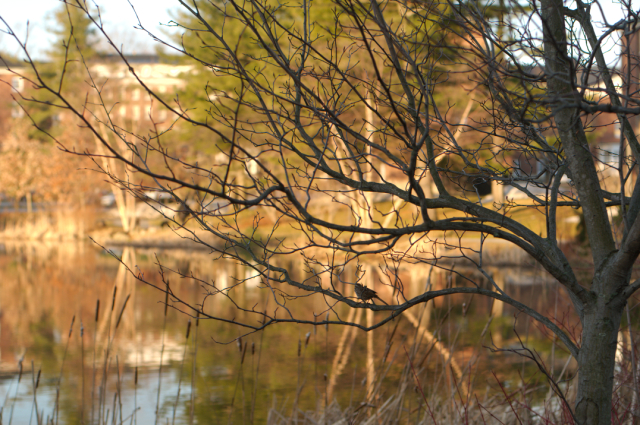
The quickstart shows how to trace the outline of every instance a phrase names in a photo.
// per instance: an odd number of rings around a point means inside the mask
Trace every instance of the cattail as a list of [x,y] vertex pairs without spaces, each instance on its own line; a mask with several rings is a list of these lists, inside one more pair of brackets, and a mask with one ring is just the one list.
[[299,338],[298,345],[298,357],[302,356],[301,355],[301,349],[302,343],[301,345],[301,341]]
[[125,301],[118,317],[115,329],[117,329],[121,320],[123,313],[126,307],[128,301],[130,297],[130,293],[125,300]]
[[136,385],[137,387],[138,379],[138,368],[136,365],[135,370],[134,381],[134,385]]
[[254,355],[255,351],[255,344],[256,343],[252,342],[252,348],[251,352],[252,356]]
[[305,348],[306,348],[309,342],[311,334],[311,332],[307,332],[305,342]]
[[187,327],[186,338],[187,341],[189,338],[191,326],[191,320],[189,319]]
[[247,346],[249,344],[244,344],[244,350],[242,350],[241,365],[243,364],[246,352]]
[[67,337],[71,338],[73,327],[75,320],[75,314],[72,319],[71,326],[70,325],[69,336]]
[[241,351],[242,353],[242,339],[240,336],[237,340],[237,345],[240,353]]
[[41,375],[41,369],[39,369],[37,376],[35,388],[37,389],[39,387],[39,383]]
[[117,287],[118,286],[114,287],[114,290],[112,302],[112,306],[111,311],[113,311],[114,310],[116,297],[117,291]]
[[100,306],[100,300],[98,299],[97,301],[95,315],[95,320],[96,324],[98,322]]

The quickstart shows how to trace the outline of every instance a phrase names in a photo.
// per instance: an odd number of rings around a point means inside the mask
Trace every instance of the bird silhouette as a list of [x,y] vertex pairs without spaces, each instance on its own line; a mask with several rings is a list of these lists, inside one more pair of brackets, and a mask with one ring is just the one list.
[[377,292],[361,284],[355,283],[355,293],[358,298],[366,302],[375,298],[379,300],[386,305],[389,305],[377,295]]

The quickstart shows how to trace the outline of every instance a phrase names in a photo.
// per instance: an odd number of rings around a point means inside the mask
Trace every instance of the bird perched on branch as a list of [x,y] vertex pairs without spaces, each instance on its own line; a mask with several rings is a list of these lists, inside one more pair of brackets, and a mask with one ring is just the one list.
[[379,300],[386,305],[389,305],[378,296],[376,291],[372,290],[361,284],[355,283],[355,293],[358,298],[366,302],[375,298]]

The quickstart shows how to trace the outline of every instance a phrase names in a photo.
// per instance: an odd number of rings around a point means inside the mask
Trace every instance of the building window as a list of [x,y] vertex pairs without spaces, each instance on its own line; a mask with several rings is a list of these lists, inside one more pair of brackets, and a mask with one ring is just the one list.
[[136,101],[140,99],[140,89],[137,88],[133,90],[132,95],[132,100]]
[[166,93],[167,89],[167,87],[163,85],[161,86],[159,86],[158,91],[161,93]]
[[19,92],[20,92],[23,90],[24,86],[24,81],[22,78],[18,77],[12,77],[12,85],[13,89]]
[[159,121],[163,122],[164,121],[167,119],[167,110],[163,108],[161,109],[160,110],[158,116]]
[[17,102],[13,101],[12,104],[11,114],[13,118],[20,118],[24,116],[24,111],[20,105]]
[[121,105],[119,109],[119,114],[121,117],[125,117],[126,115],[126,106],[122,105]]
[[133,119],[135,120],[139,120],[140,118],[140,106],[137,105],[133,107]]

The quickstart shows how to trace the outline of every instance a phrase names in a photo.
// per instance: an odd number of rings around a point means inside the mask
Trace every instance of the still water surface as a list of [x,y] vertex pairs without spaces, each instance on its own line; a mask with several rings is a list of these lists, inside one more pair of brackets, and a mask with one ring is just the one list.
[[[530,377],[537,368],[512,353],[492,353],[486,346],[509,348],[519,346],[514,330],[559,373],[568,356],[546,331],[523,315],[515,317],[513,308],[477,297],[453,297],[428,304],[419,320],[429,331],[422,335],[406,317],[373,333],[368,349],[368,334],[352,328],[280,324],[242,339],[242,349],[235,340],[241,331],[233,325],[201,320],[186,340],[189,317],[169,307],[165,317],[164,294],[137,281],[111,256],[92,244],[4,244],[0,245],[0,403],[3,423],[36,424],[36,407],[43,419],[57,417],[57,424],[112,423],[114,409],[117,423],[208,423],[226,421],[233,423],[265,423],[271,409],[287,416],[295,402],[301,410],[318,411],[327,402],[336,401],[342,409],[358,404],[367,397],[367,357],[371,358],[381,380],[378,402],[397,390],[407,359],[404,349],[410,350],[418,340],[416,367],[428,397],[452,387],[451,374],[473,378],[473,392],[483,395],[497,390],[496,377],[507,386],[518,387],[523,373]],[[251,276],[251,271],[230,262],[215,261],[205,252],[193,251],[120,248],[114,251],[150,281],[161,284],[155,257],[173,270],[193,271],[202,279],[225,285]],[[570,327],[576,323],[563,293],[536,268],[493,268],[494,278],[504,284],[507,293],[550,316],[556,315]],[[204,288],[198,283],[183,278],[172,284],[173,291],[194,304],[202,303]],[[287,306],[295,313],[327,314],[323,299],[301,298]],[[412,296],[423,288],[428,270],[408,270],[403,280]],[[241,295],[247,301],[264,302],[266,296],[257,279],[244,282]],[[205,308],[227,311],[228,317],[244,318],[229,303],[208,299]],[[463,284],[447,273],[434,272],[432,282],[435,287]],[[128,301],[116,330],[115,324],[127,296]],[[348,318],[348,307],[336,306],[338,312]],[[105,376],[104,359],[108,349],[109,358]],[[113,312],[111,308],[115,286],[117,290]],[[34,398],[34,385],[39,372],[39,382]],[[99,299],[100,307],[96,322],[96,305]],[[419,396],[411,390],[407,398]],[[386,348],[392,333],[394,341]],[[68,332],[75,316],[70,338]],[[359,314],[351,316],[363,321]]]

